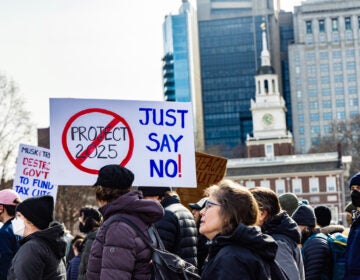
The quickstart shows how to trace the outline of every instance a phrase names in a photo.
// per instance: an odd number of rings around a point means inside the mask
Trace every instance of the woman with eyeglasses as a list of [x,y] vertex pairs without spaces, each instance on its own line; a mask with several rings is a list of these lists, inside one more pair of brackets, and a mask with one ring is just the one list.
[[208,198],[204,208],[200,213],[201,217],[200,232],[206,236],[209,240],[209,254],[200,278],[206,280],[217,279],[283,279],[283,275],[275,262],[275,257],[277,249],[277,244],[271,236],[262,233],[259,227],[254,226],[258,215],[258,205],[252,194],[244,187],[231,180],[223,180],[217,185],[211,186],[205,191]]

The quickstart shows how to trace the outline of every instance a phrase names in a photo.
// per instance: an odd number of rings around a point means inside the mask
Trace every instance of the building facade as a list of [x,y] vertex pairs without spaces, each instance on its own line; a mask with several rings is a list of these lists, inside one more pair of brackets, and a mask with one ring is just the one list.
[[232,1],[228,0],[219,1],[209,0],[197,0],[197,7],[199,35],[202,88],[203,113],[204,117],[205,146],[208,148],[214,146],[221,146],[222,156],[233,157],[231,149],[238,145],[245,145],[247,134],[252,133],[252,118],[250,110],[250,101],[254,96],[255,81],[254,76],[260,65],[260,54],[262,46],[260,25],[265,21],[269,44],[269,50],[273,59],[273,65],[277,72],[280,73],[279,44],[279,34],[278,21],[274,10],[273,1],[267,0]]
[[359,101],[360,87],[360,36],[360,0],[345,1],[339,0],[331,0],[321,1],[309,0],[294,9],[294,44],[289,46],[289,70],[290,74],[293,132],[295,143],[295,152],[300,153],[306,153],[312,145],[320,143],[321,138],[329,135],[332,131],[332,123],[339,121],[345,121],[360,113]]
[[333,153],[325,153],[287,156],[279,156],[272,159],[265,158],[229,159],[227,165],[227,178],[234,180],[247,187],[261,186],[270,188],[279,195],[287,192],[291,192],[297,195],[300,200],[305,199],[314,207],[321,205],[327,205],[332,211],[332,217],[335,222],[340,220],[345,221],[344,213],[345,199],[345,188],[347,188],[347,183],[351,161],[351,156],[340,156],[335,152]]
[[167,15],[163,24],[163,38],[164,46],[163,67],[163,77],[164,99],[167,101],[192,102],[193,106],[195,146],[197,150],[204,150],[203,115],[202,107],[201,82],[201,78],[199,58],[198,29],[197,24],[197,15],[194,9],[188,1],[183,1],[181,6],[177,15]]

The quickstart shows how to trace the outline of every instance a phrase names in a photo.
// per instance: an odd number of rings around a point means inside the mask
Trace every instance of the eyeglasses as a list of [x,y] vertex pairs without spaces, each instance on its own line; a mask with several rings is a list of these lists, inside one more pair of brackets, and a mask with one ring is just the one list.
[[222,205],[208,200],[207,200],[204,207],[205,211],[214,206],[220,206]]

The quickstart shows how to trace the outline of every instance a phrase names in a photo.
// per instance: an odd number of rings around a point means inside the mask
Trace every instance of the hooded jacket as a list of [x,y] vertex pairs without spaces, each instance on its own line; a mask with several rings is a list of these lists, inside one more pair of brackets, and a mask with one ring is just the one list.
[[240,279],[244,280],[251,279],[256,280],[271,279],[271,271],[270,267],[274,262],[278,245],[271,236],[261,233],[260,228],[251,226],[247,226],[240,223],[231,236],[223,236],[219,235],[212,240],[208,242],[209,246],[209,251],[208,260],[204,267],[200,278],[206,280],[234,279]]
[[301,233],[295,221],[285,212],[280,212],[279,214],[275,215],[272,219],[265,222],[262,227],[262,232],[270,235],[275,239],[278,245],[278,248],[275,259],[283,269],[288,278],[294,280],[301,280],[305,279],[304,267],[301,253],[301,249],[297,245],[301,243]]
[[150,238],[147,231],[149,225],[156,222],[164,215],[164,211],[161,205],[154,201],[146,199],[142,199],[142,193],[138,191],[132,191],[121,196],[109,203],[99,209],[104,218],[104,223],[98,230],[96,238],[92,244],[86,274],[88,280],[127,279],[149,279],[151,274],[151,266],[150,262],[151,256],[151,251],[134,230],[127,224],[121,221],[115,221],[107,226],[105,222],[113,215],[119,215],[131,221],[142,230],[144,234]]
[[181,204],[178,196],[174,195],[163,198],[161,204],[165,210],[165,216],[158,222],[155,225],[166,249],[167,250],[178,255],[186,261],[191,263],[197,267],[197,227],[193,215],[186,207]]
[[19,241],[20,247],[13,259],[11,267],[8,274],[8,280],[66,280],[66,271],[65,260],[66,242],[64,236],[64,229],[62,225],[58,224],[46,229],[38,231],[25,237]]
[[327,234],[342,233],[345,229],[345,227],[341,225],[327,225],[329,226],[322,227],[320,228],[320,232],[325,234],[326,236]]

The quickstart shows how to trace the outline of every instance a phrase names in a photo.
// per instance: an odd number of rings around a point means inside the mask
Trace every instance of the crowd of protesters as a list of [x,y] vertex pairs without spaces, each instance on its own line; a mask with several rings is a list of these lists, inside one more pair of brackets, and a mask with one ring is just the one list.
[[179,195],[171,188],[149,186],[133,187],[134,175],[130,169],[117,165],[106,165],[100,169],[94,187],[95,195],[100,207],[84,206],[79,213],[79,234],[73,236],[62,224],[54,219],[54,200],[52,196],[31,197],[22,201],[15,191],[8,189],[0,190],[0,279],[34,280],[133,279],[152,279],[152,251],[128,222],[135,224],[150,241],[148,228],[154,224],[166,249],[196,266],[201,279],[295,279],[332,279],[334,266],[328,241],[321,237],[336,233],[345,235],[347,239],[344,274],[341,279],[360,279],[360,173],[354,175],[349,182],[351,201],[346,207],[349,229],[332,223],[331,209],[324,205],[313,207],[307,200],[300,200],[292,193],[278,195],[269,188],[259,187],[247,188],[231,180],[223,180],[205,190],[204,195],[199,201],[183,205]]

